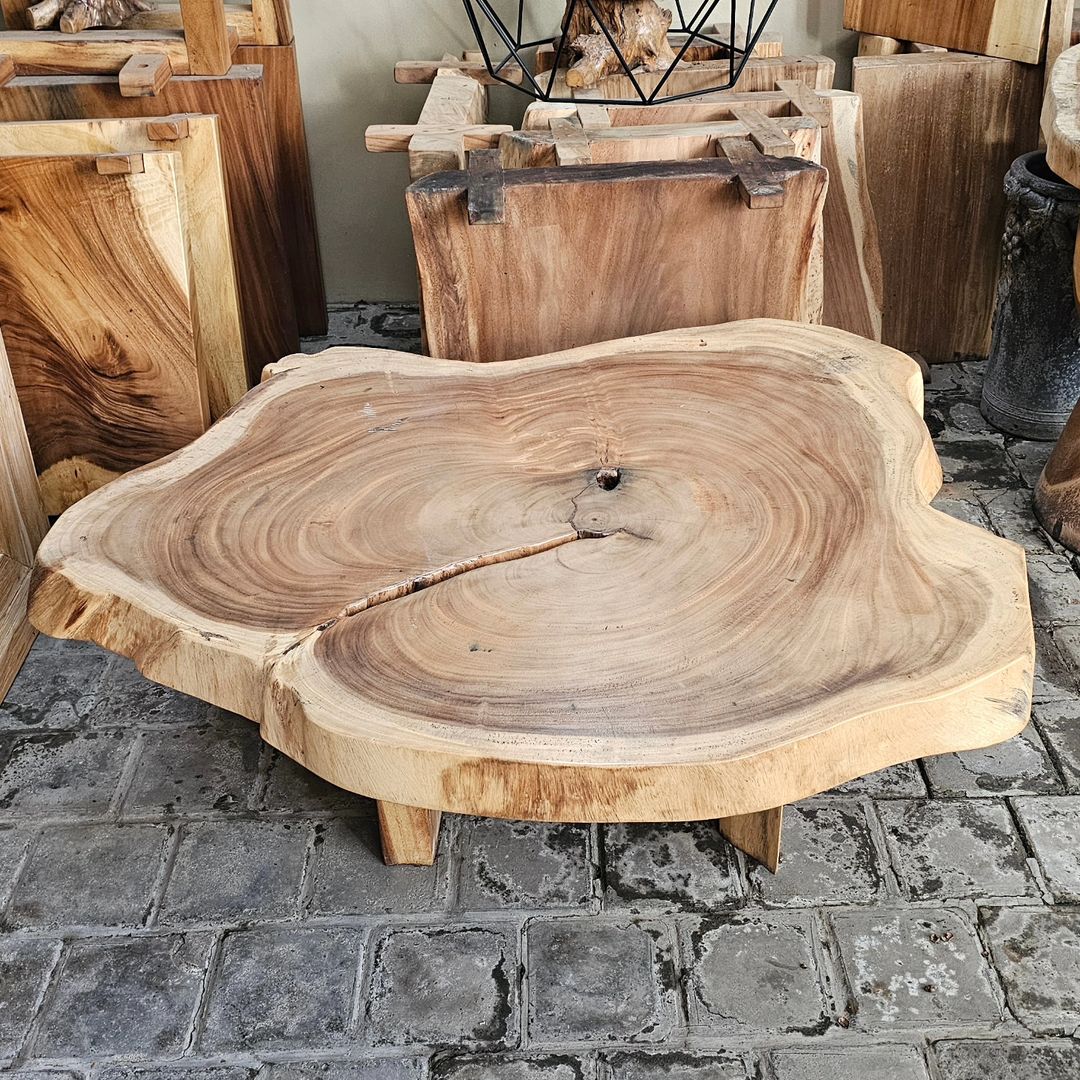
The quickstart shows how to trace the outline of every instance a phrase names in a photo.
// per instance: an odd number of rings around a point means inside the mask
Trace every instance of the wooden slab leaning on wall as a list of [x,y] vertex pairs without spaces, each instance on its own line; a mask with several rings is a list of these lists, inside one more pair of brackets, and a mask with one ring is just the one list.
[[105,117],[166,117],[176,114],[217,114],[232,224],[250,383],[258,382],[263,366],[299,349],[299,335],[289,255],[279,209],[286,186],[271,123],[274,100],[260,67],[235,65],[225,76],[214,78],[196,76],[171,78],[157,96],[122,97],[115,77],[90,75],[17,77],[0,89],[0,121],[57,120],[84,120]]
[[921,353],[930,363],[950,362],[957,356],[988,355],[1005,214],[1003,179],[1014,158],[1037,147],[1042,84],[1041,68],[1006,60],[958,53],[915,53],[855,58],[853,65],[853,87],[862,99],[867,177],[880,239],[884,292],[883,342],[902,350]]
[[187,239],[184,228],[182,163],[179,153],[157,152],[127,155],[0,158],[0,200],[7,209],[0,217],[0,320],[47,512],[56,514],[108,480],[184,446],[202,432],[209,422],[205,385],[196,352],[196,311]]
[[820,320],[821,217],[827,182],[825,170],[807,162],[761,156],[743,139],[724,140],[745,147],[750,160],[734,162],[719,158],[681,162],[437,173],[409,187],[406,198],[418,260],[428,353],[452,359],[492,362],[634,334],[762,316],[809,321]]
[[845,0],[844,27],[867,34],[946,47],[956,50],[1036,64],[1042,60],[1049,0],[904,0]]
[[[706,156],[717,135],[709,126],[762,114],[783,124],[794,118],[809,120],[820,130],[820,154],[803,153],[813,148],[808,140],[796,141],[798,155],[824,165],[829,173],[829,191],[824,208],[823,323],[880,341],[882,322],[881,259],[877,229],[867,183],[860,98],[849,92],[828,89],[818,90],[798,80],[780,80],[776,90],[755,92],[726,91],[684,101],[648,106],[565,105],[534,103],[525,112],[522,128],[549,130],[554,119],[576,117],[584,129],[595,136],[591,160],[638,161]],[[513,163],[507,151],[525,137],[516,135],[503,137],[504,163]]]
[[154,152],[161,150],[176,152],[182,163],[184,224],[190,251],[193,283],[198,300],[198,316],[195,326],[197,356],[205,374],[211,419],[219,418],[245,394],[249,386],[224,174],[218,135],[218,119],[213,116],[184,115],[154,120],[135,118],[108,120],[39,121],[0,124],[0,157]]

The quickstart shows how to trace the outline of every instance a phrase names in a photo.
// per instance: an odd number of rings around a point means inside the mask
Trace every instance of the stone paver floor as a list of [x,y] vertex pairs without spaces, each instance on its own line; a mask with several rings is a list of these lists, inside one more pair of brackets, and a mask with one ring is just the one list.
[[[1072,1080],[1080,1075],[1080,581],[1075,560],[1036,528],[1028,503],[1048,445],[1001,438],[978,415],[981,367],[967,364],[935,368],[926,413],[947,473],[942,509],[1022,543],[1029,552],[1040,658],[1033,725],[1000,748],[899,766],[789,809],[782,874],[772,878],[725,845],[711,823],[593,827],[447,818],[434,868],[384,868],[370,801],[331,788],[261,744],[252,723],[145,682],[128,663],[90,646],[39,640],[0,714],[0,1063],[26,1076],[207,1080],[423,1080],[748,1080]],[[417,316],[410,306],[336,308],[331,342],[416,346]]]

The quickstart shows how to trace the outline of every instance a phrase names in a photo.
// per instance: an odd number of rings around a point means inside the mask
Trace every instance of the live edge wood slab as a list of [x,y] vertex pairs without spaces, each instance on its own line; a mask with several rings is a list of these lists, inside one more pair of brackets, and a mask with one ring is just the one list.
[[552,821],[676,821],[714,818],[735,843],[775,868],[782,805],[912,757],[981,747],[1013,736],[1027,724],[1035,649],[1021,548],[929,507],[942,474],[921,415],[922,377],[911,358],[841,331],[767,319],[639,337],[501,364],[463,363],[359,347],[282,360],[232,412],[191,445],[92,494],[63,515],[38,550],[30,618],[46,634],[93,641],[133,659],[148,677],[255,720],[267,742],[329,781],[378,800],[387,862],[431,862],[440,811]]

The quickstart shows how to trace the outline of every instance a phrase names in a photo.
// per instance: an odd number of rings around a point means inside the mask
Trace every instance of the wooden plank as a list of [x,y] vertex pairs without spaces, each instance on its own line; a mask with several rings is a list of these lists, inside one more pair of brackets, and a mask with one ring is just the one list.
[[747,126],[750,139],[761,153],[778,157],[796,155],[796,148],[790,137],[775,120],[753,105],[736,105],[733,109],[734,117]]
[[747,207],[751,209],[775,209],[783,206],[785,199],[785,184],[774,171],[768,168],[765,158],[747,138],[725,138],[720,140],[719,146],[725,156],[735,169],[741,194]]
[[783,814],[783,806],[760,812],[723,818],[718,821],[720,832],[731,844],[751,857],[775,874],[779,871]]
[[232,62],[232,55],[239,42],[238,34],[234,31],[231,37],[226,18],[223,0],[179,0],[185,41],[187,45],[190,73],[198,75],[220,75],[227,72]]
[[[115,476],[172,452],[195,438],[209,424],[205,384],[195,350],[195,309],[183,215],[179,154],[159,152],[143,154],[144,172],[99,176],[94,155],[54,157],[8,157],[0,159],[0,192],[6,204],[21,206],[23,213],[0,215],[0,318],[47,512],[56,514]],[[54,213],[58,203],[66,206],[64,215]]]
[[[514,819],[660,822],[742,817],[793,802],[898,761],[990,745],[1013,737],[1028,723],[1035,649],[1022,548],[930,508],[943,474],[920,411],[924,389],[915,363],[900,353],[832,329],[760,320],[629,338],[503,364],[458,364],[382,349],[345,349],[285,361],[204,439],[75,507],[48,535],[37,559],[31,618],[45,632],[96,642],[131,657],[148,677],[257,720],[263,738],[329,781],[385,802],[384,826],[408,818],[403,845],[429,857],[434,824],[425,807]],[[555,169],[548,193],[599,167]],[[583,303],[568,281],[547,313]],[[695,231],[716,248],[730,236],[695,219]],[[650,264],[645,288],[663,287]]]
[[0,54],[0,87],[6,85],[11,79],[15,77],[16,71],[14,61],[8,54]]
[[576,118],[552,120],[551,131],[557,164],[561,166],[591,164],[593,159],[589,140],[582,128],[581,122]]
[[860,32],[941,46],[957,50],[1036,64],[1042,61],[1048,0],[967,0],[963,3],[944,3],[939,0],[907,0],[902,4],[892,0],[845,0],[844,27]]
[[418,135],[445,137],[451,139],[461,138],[463,150],[495,148],[503,135],[512,131],[512,124],[482,124],[474,126],[441,129],[433,127],[422,128],[418,125],[369,125],[365,130],[365,149],[371,153],[408,152],[413,138]]
[[268,100],[265,114],[273,146],[275,182],[278,212],[290,270],[289,277],[293,293],[292,307],[300,335],[319,336],[327,333],[327,302],[320,248],[305,122],[295,44],[275,46],[246,46],[237,50],[235,63],[262,67]]
[[950,53],[855,59],[854,86],[862,99],[869,189],[881,239],[884,291],[883,341],[903,350],[921,352],[930,363],[950,362],[957,356],[984,356],[988,354],[1005,213],[1002,179],[1014,158],[1036,146],[1041,86],[1040,69],[993,58]]
[[[433,82],[439,70],[447,69],[456,70],[473,78],[485,85],[496,85],[500,82],[492,76],[483,60],[456,59],[450,60],[445,59],[432,61],[418,60],[397,61],[394,71],[395,82],[401,84],[427,84]],[[523,72],[519,65],[512,63],[501,69],[499,73],[502,79],[515,85],[521,84],[523,80]]]
[[118,80],[120,94],[125,97],[134,97],[155,96],[160,92],[171,77],[173,72],[168,56],[160,53],[139,53],[131,56],[119,72]]
[[[583,132],[592,163],[642,162],[670,160],[679,161],[715,156],[717,142],[726,137],[749,138],[751,129],[743,122],[735,119],[681,124],[635,125],[624,127],[603,127]],[[504,168],[551,167],[559,164],[554,133],[550,130],[514,132],[505,135],[499,143]],[[791,146],[794,156],[821,163],[821,126],[812,118],[780,116],[775,122]],[[570,122],[553,119],[551,125]]]
[[471,129],[486,125],[488,92],[482,83],[452,68],[444,68],[437,73],[423,105],[417,124],[420,131],[409,143],[409,163],[410,178],[415,181],[434,172],[464,168],[466,147],[460,129]]
[[1074,186],[1080,186],[1080,46],[1075,46],[1061,54],[1049,77],[1041,121],[1043,134],[1047,144],[1047,163],[1056,174]]
[[154,121],[139,119],[18,122],[0,124],[0,157],[13,156],[103,153],[117,155],[108,161],[164,149],[178,154],[183,165],[184,217],[191,258],[192,280],[198,306],[195,347],[206,378],[211,419],[217,419],[239,401],[250,385],[245,357],[242,323],[217,117],[188,115]]
[[[151,10],[138,13],[125,20],[125,29],[146,30],[177,30],[182,28],[183,21],[179,2],[156,4]],[[227,24],[237,32],[239,45],[262,43],[277,45],[276,41],[261,42],[260,35],[269,31],[257,29],[257,22],[252,5],[240,3],[226,3],[224,7]]]
[[377,802],[380,833],[384,861],[389,865],[430,865],[434,864],[438,843],[441,812],[381,801]]
[[[90,119],[101,116],[159,118],[182,114],[217,114],[220,122],[220,141],[225,171],[250,382],[258,382],[263,366],[300,349],[289,257],[279,207],[291,190],[271,118],[276,99],[269,91],[261,67],[235,65],[227,75],[219,77],[173,77],[158,97],[121,98],[115,79],[106,76],[18,77],[0,91],[0,120]],[[279,112],[273,122],[282,123]]]
[[295,41],[289,0],[251,0],[251,6],[254,23],[254,41],[250,44],[269,45],[290,45]]
[[505,197],[502,164],[497,150],[473,151],[469,156],[468,170],[467,207],[469,225],[502,225],[505,217]]
[[[464,173],[438,173],[409,187],[406,196],[417,254],[428,348],[431,354],[459,360],[495,361],[670,327],[708,325],[754,315],[801,320],[810,316],[811,250],[819,223],[825,187],[825,171],[802,161],[762,158],[787,193],[783,208],[767,213],[748,210],[740,197],[735,169],[725,160],[715,158],[688,162],[508,170],[503,173],[505,225],[470,226],[465,197],[471,182]],[[626,273],[627,266],[648,266],[649,274]]]
[[883,56],[900,54],[906,52],[907,43],[896,38],[880,35],[862,33],[859,37],[858,50],[858,56]]
[[[187,46],[182,31],[116,31],[94,30],[75,34],[64,34],[58,31],[9,31],[2,34],[2,49],[13,59],[20,74],[73,73],[118,74],[133,55],[153,52],[166,55],[175,74],[190,74],[191,70]],[[229,51],[235,51],[239,40],[235,31],[229,31]]]
[[96,157],[95,162],[96,171],[101,175],[131,175],[143,173],[145,169],[145,162],[141,154],[116,153]]

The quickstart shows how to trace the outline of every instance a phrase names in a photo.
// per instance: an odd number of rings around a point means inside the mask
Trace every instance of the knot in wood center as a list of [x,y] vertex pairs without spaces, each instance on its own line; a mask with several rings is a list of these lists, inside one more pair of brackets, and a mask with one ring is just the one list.
[[621,474],[618,468],[605,467],[598,470],[596,474],[596,480],[597,484],[601,489],[609,491],[617,487],[621,479]]

